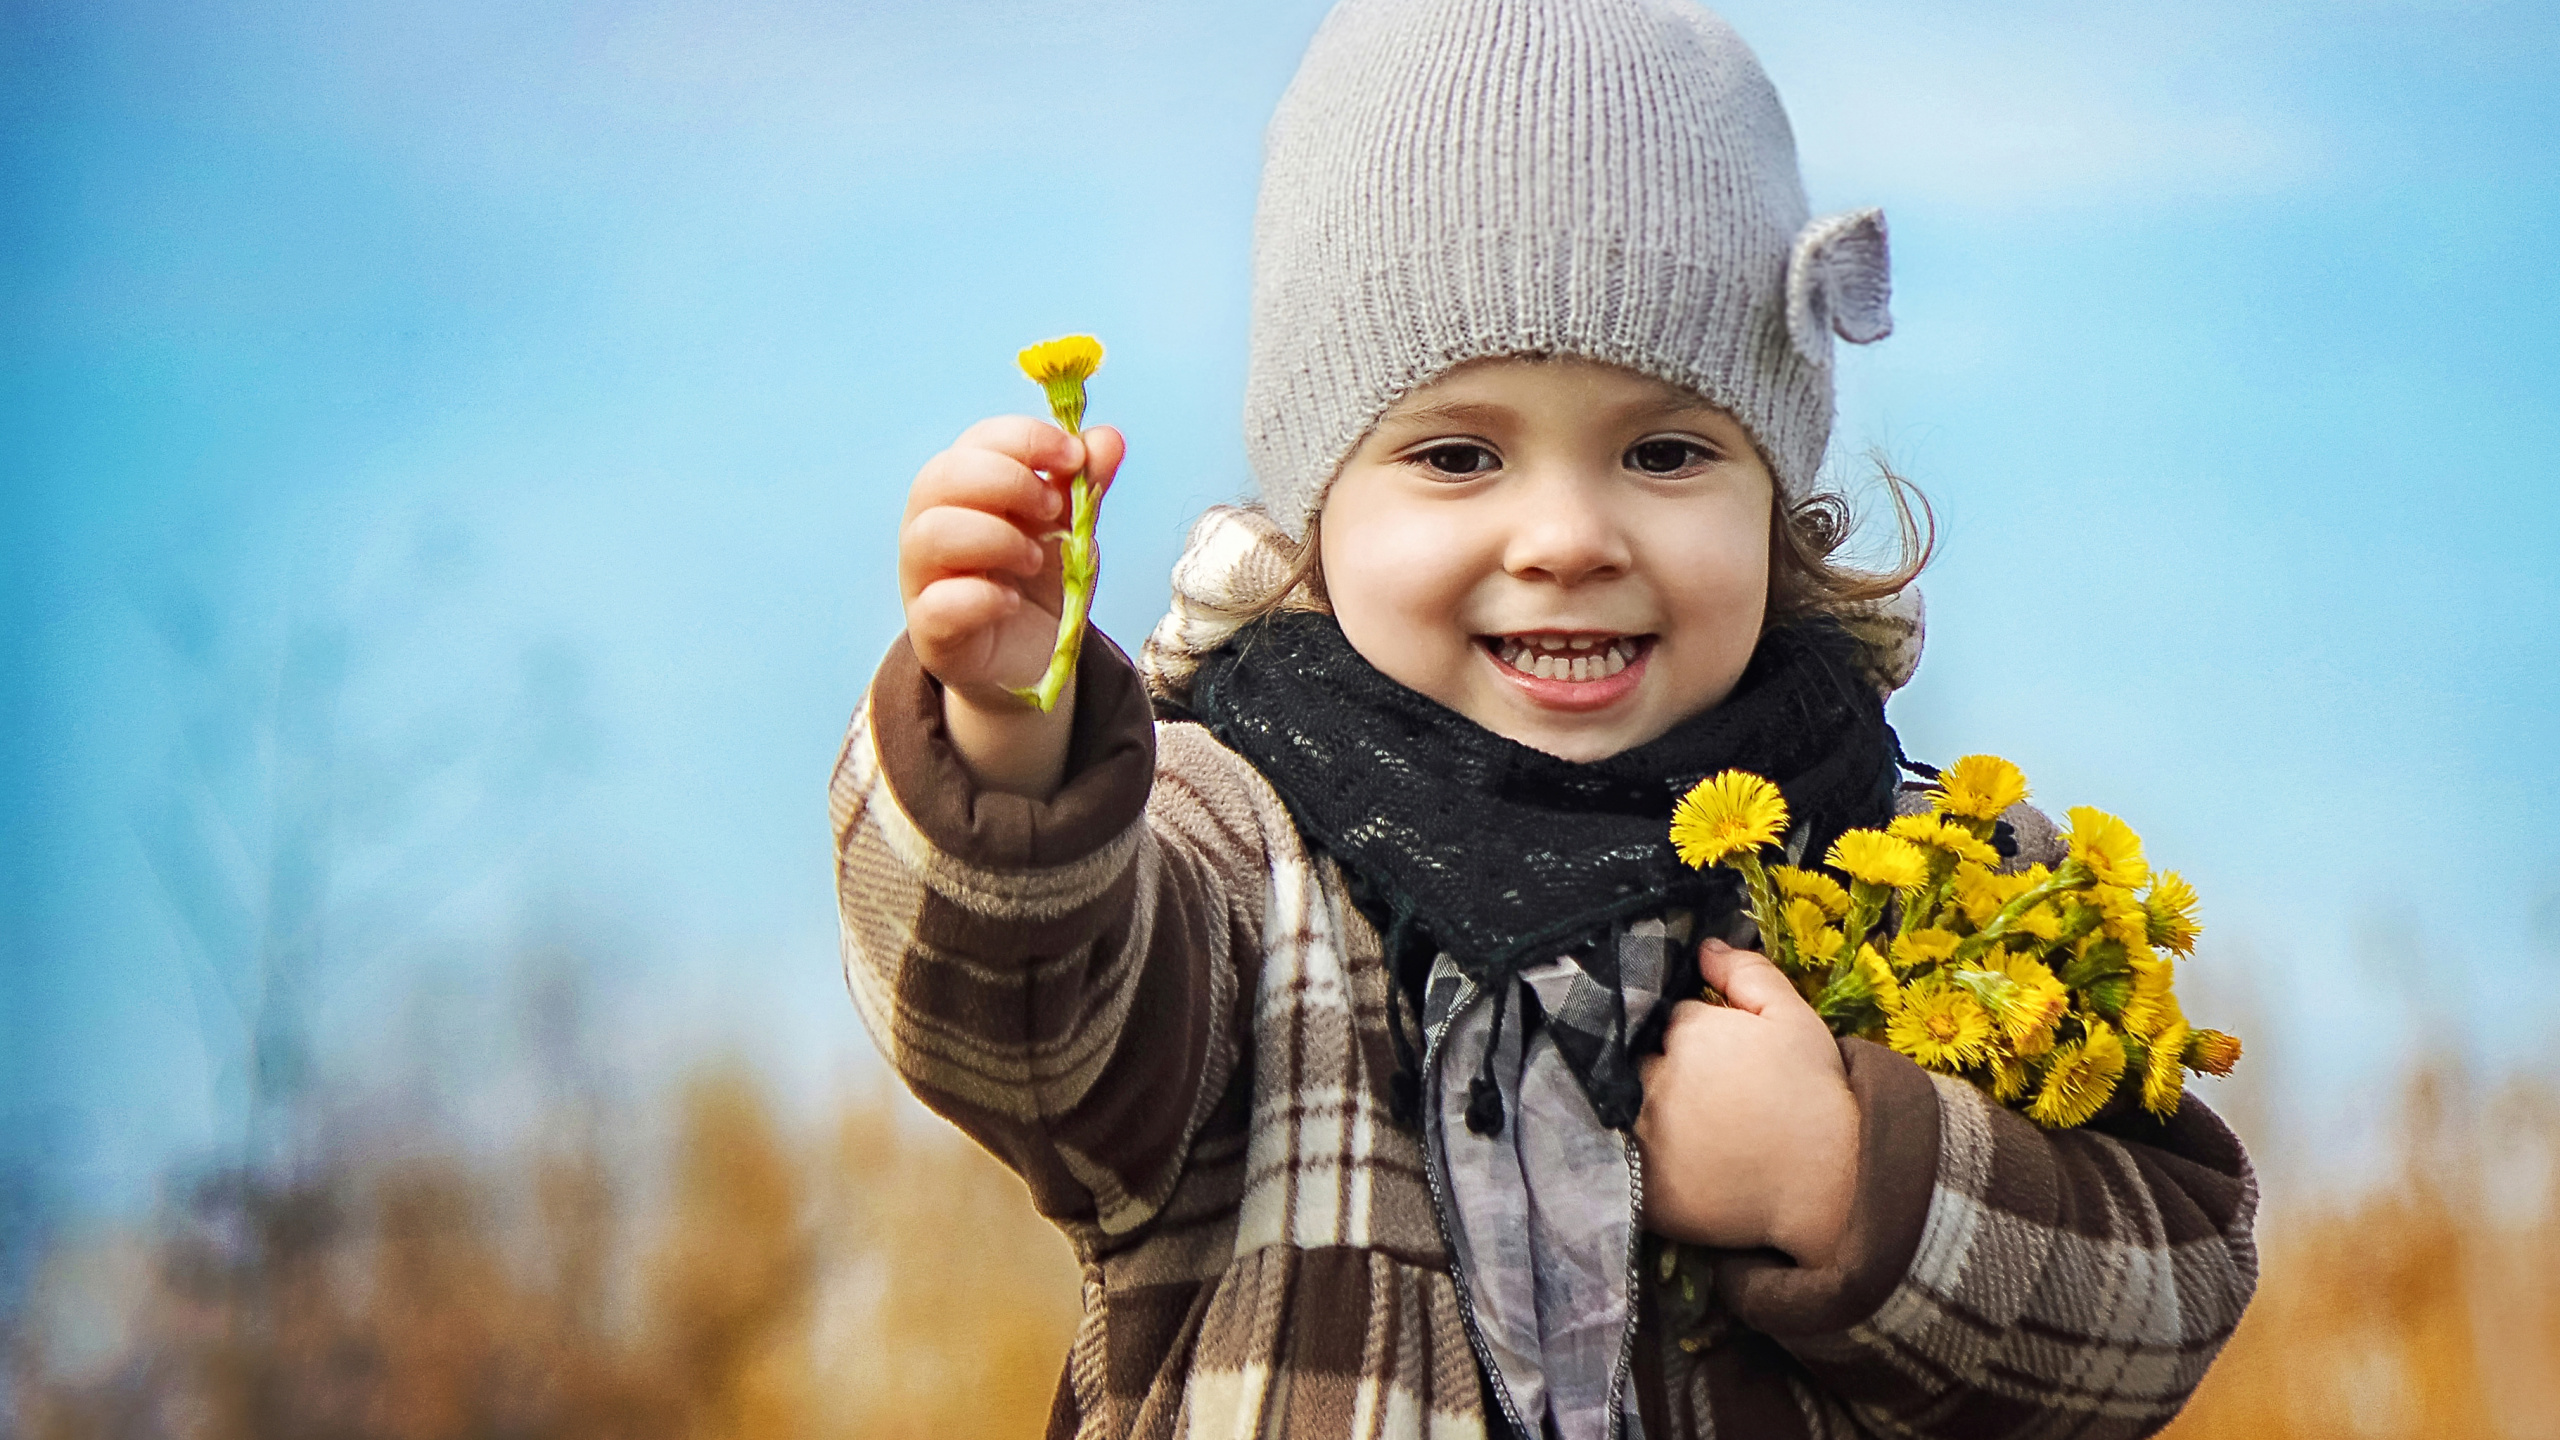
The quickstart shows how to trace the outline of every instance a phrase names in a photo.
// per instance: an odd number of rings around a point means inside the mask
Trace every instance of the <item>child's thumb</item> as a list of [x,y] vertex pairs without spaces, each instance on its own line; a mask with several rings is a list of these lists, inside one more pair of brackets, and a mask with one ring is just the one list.
[[1126,447],[1125,437],[1114,427],[1100,424],[1081,431],[1086,456],[1085,473],[1095,486],[1097,499],[1108,489],[1125,455]]
[[1753,1014],[1762,1014],[1789,1001],[1801,1004],[1801,997],[1774,964],[1757,952],[1736,949],[1712,937],[1701,944],[1699,955],[1700,973],[1707,984],[1725,996],[1732,1006]]

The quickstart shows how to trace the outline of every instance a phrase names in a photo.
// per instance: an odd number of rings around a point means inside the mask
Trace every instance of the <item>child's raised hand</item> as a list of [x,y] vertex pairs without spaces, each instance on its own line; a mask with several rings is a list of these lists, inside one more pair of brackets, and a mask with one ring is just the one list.
[[950,739],[981,785],[1045,800],[1061,785],[1073,714],[1073,682],[1055,710],[1043,714],[1009,692],[1039,680],[1055,646],[1064,596],[1058,542],[1070,521],[1064,482],[1086,466],[1095,480],[1107,482],[1125,455],[1121,433],[1107,426],[1088,427],[1080,437],[1026,416],[982,420],[919,469],[899,535],[899,580],[909,640],[923,668],[943,684],[943,713]]
[[1057,537],[1068,524],[1064,480],[1089,465],[1096,480],[1108,480],[1126,448],[1119,432],[1107,426],[1090,427],[1078,438],[1047,422],[1016,416],[982,420],[919,469],[900,532],[899,577],[909,639],[923,668],[970,703],[992,711],[1019,708],[1006,691],[1038,680],[1054,646],[1062,597]]
[[1775,1246],[1809,1267],[1833,1260],[1855,1187],[1859,1120],[1838,1045],[1821,1019],[1766,957],[1710,939],[1700,949],[1705,981],[1730,1002],[1724,1006],[1689,1000],[1677,1004],[1666,1028],[1663,1054],[1644,1062],[1645,1099],[1635,1132],[1644,1163],[1646,1227],[1674,1239],[1717,1247]]

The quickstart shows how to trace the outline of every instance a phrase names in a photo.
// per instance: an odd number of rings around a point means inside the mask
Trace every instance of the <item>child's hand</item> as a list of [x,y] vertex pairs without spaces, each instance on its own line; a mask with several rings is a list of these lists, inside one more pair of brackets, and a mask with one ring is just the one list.
[[1702,944],[1699,961],[1707,984],[1730,1000],[1727,1007],[1686,1000],[1675,1007],[1666,1029],[1663,1054],[1644,1062],[1645,1102],[1635,1130],[1644,1165],[1645,1224],[1673,1239],[1720,1247],[1775,1246],[1808,1267],[1833,1260],[1854,1191],[1859,1119],[1837,1043],[1822,1021],[1767,958],[1711,939]]
[[1124,438],[1109,426],[1088,427],[1080,438],[1027,416],[982,420],[919,469],[899,535],[899,579],[909,639],[922,667],[944,685],[946,723],[957,748],[981,781],[993,788],[1046,798],[1058,785],[1074,708],[1069,699],[1045,716],[1011,696],[1009,689],[1037,682],[1053,651],[1063,599],[1057,538],[1068,522],[1064,481],[1086,466],[1097,481],[1107,481],[1124,457]]

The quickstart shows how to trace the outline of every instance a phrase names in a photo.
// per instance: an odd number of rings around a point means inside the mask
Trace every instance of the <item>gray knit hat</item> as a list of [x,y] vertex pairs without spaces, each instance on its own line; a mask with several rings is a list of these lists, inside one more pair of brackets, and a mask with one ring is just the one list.
[[1878,210],[1809,221],[1790,128],[1774,89],[1749,49],[1722,19],[1684,0],[1342,0],[1322,24],[1269,127],[1257,226],[1246,428],[1248,452],[1272,516],[1300,539],[1332,476],[1386,409],[1405,393],[1474,358],[1528,352],[1573,355],[1622,365],[1694,390],[1734,415],[1757,439],[1784,493],[1802,495],[1819,469],[1832,419],[1831,335],[1864,344],[1890,332],[1886,233]]

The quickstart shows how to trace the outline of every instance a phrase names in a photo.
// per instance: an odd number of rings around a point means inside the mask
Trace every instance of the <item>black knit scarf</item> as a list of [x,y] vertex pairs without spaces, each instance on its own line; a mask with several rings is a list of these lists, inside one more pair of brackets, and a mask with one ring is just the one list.
[[[1701,778],[1737,766],[1775,780],[1804,831],[1802,852],[1818,857],[1840,831],[1890,816],[1899,750],[1877,693],[1856,672],[1849,637],[1825,620],[1771,627],[1729,698],[1649,743],[1593,763],[1565,761],[1500,736],[1383,675],[1353,650],[1331,616],[1288,611],[1251,624],[1202,661],[1190,692],[1190,711],[1270,782],[1312,844],[1340,863],[1356,903],[1386,938],[1386,959],[1417,1006],[1421,981],[1439,951],[1502,1005],[1521,968],[1566,953],[1586,954],[1614,976],[1616,945],[1629,921],[1677,906],[1698,914],[1703,934],[1723,930],[1739,901],[1731,874],[1681,865],[1666,838],[1673,803]],[[1640,1094],[1624,1079],[1595,1086],[1589,1066],[1574,1068],[1607,1123],[1631,1123]],[[1390,1006],[1399,1065],[1395,1108],[1408,1122],[1416,1110],[1416,1064],[1398,1005]],[[1490,1045],[1468,1120],[1479,1131],[1501,1128],[1500,1100],[1490,1093]],[[1621,996],[1619,1025],[1608,1043],[1621,1055],[1640,1038],[1626,1034]],[[1632,1065],[1608,1065],[1611,1076],[1632,1076]]]

